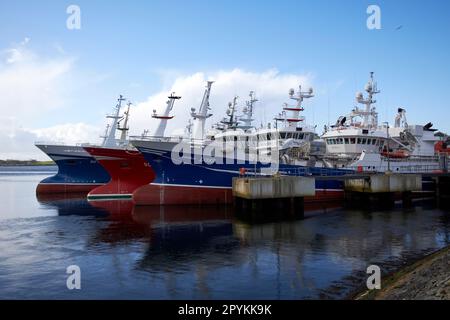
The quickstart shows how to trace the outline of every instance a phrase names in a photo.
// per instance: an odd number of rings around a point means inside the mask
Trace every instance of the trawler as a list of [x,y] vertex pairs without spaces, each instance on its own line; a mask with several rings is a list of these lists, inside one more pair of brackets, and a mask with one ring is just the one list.
[[[303,108],[302,103],[304,99],[313,97],[312,90],[295,92],[290,90],[290,98],[296,101],[296,105],[291,107],[284,105],[283,111],[292,113],[288,116],[284,114],[275,119],[285,125],[256,129],[251,125],[251,121],[244,121],[242,127],[235,121],[234,112],[236,99],[229,105],[228,118],[217,126],[214,133],[205,133],[205,121],[211,116],[209,102],[212,82],[208,82],[199,110],[192,109],[193,126],[189,138],[184,138],[132,137],[131,142],[144,156],[156,174],[155,180],[148,185],[137,189],[133,194],[134,203],[145,205],[176,204],[206,204],[229,203],[232,199],[231,189],[232,178],[243,174],[262,175],[280,174],[285,175],[309,175],[326,174],[333,175],[346,174],[347,170],[320,167],[303,165],[290,161],[286,163],[279,163],[280,149],[294,150],[294,146],[304,147],[314,139],[314,131],[304,123],[304,118],[299,115]],[[310,200],[336,199],[343,195],[342,182],[335,180],[316,180],[316,197]],[[174,156],[178,157],[181,151],[187,151],[187,155],[183,153],[180,159],[174,160]],[[251,95],[251,100],[246,103],[252,107],[255,99]],[[247,119],[251,119],[252,115],[247,107]],[[213,153],[204,156],[208,150]],[[252,145],[248,140],[255,141]]]
[[[48,193],[86,193],[97,187],[103,185],[109,181],[110,177],[106,170],[83,148],[83,144],[69,145],[62,143],[48,142],[36,142],[35,146],[41,150],[53,160],[58,167],[58,171],[56,175],[46,178],[39,183],[36,190],[37,194]],[[116,139],[116,132],[119,127],[118,121],[123,118],[120,114],[124,97],[120,95],[113,114],[106,116],[113,121],[107,125],[105,134],[101,146],[106,148],[118,146],[128,143],[120,139]]]
[[367,98],[360,91],[356,95],[356,101],[364,106],[364,108],[355,107],[348,116],[340,116],[335,125],[327,129],[322,137],[326,145],[326,153],[322,160],[326,167],[337,168],[345,168],[360,172],[383,172],[388,171],[408,173],[413,172],[426,172],[441,170],[439,154],[434,148],[440,139],[435,133],[431,123],[424,125],[409,125],[406,120],[406,110],[399,107],[394,126],[390,127],[387,122],[379,126],[378,119],[378,114],[374,105],[377,101],[373,98],[380,92],[374,79],[373,72],[371,72],[369,81],[365,87]]
[[[88,200],[92,201],[96,200],[131,199],[132,194],[135,190],[152,182],[155,176],[154,172],[141,153],[134,148],[128,141],[127,133],[129,129],[127,125],[131,103],[128,103],[128,109],[125,113],[124,123],[120,130],[122,131],[120,141],[127,141],[127,143],[110,148],[90,146],[85,146],[84,149],[98,161],[107,171],[112,179],[106,184],[98,187],[90,191],[88,195]],[[174,117],[170,114],[176,101],[182,98],[176,95],[173,91],[168,98],[164,111],[160,114],[153,110],[152,118],[157,119],[159,123],[153,135],[160,138],[164,137],[168,121]]]

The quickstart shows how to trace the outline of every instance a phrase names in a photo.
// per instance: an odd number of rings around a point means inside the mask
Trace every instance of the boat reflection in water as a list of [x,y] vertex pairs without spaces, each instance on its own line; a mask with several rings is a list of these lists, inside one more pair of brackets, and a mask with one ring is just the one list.
[[171,248],[176,249],[178,245],[180,250],[199,249],[211,238],[232,234],[233,230],[230,207],[205,206],[135,206],[131,200],[110,200],[88,201],[85,194],[44,194],[38,196],[38,200],[41,205],[56,209],[59,216],[67,216],[72,215],[96,217],[108,222],[104,228],[100,228],[95,236],[96,241],[110,243],[143,238],[150,243],[150,249],[154,247],[163,250]]
[[82,215],[80,219],[73,218],[52,220],[47,228],[60,230],[59,235],[60,246],[52,246],[48,250],[77,246],[77,255],[66,257],[66,248],[61,253],[64,259],[83,266],[88,283],[97,288],[108,288],[104,290],[83,291],[83,298],[190,299],[261,299],[344,298],[366,282],[366,267],[375,263],[385,272],[391,272],[419,257],[450,244],[449,214],[421,204],[409,209],[372,210],[340,209],[339,204],[313,207],[305,206],[305,219],[284,218],[279,215],[240,217],[234,215],[231,208],[216,206],[135,206],[129,201],[91,201],[64,197],[64,199],[40,199],[41,204],[57,208],[60,215]]
[[105,217],[109,215],[109,212],[103,208],[92,207],[86,198],[86,193],[42,193],[36,195],[39,204],[49,209],[51,208],[56,209],[59,216],[68,216],[75,215],[82,216]]

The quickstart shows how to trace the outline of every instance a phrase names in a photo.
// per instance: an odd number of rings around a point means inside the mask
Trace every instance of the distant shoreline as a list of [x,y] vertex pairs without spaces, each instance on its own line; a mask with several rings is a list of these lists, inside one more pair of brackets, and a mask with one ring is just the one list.
[[28,160],[0,160],[0,167],[5,166],[49,166],[56,165],[55,162],[51,161],[46,161]]

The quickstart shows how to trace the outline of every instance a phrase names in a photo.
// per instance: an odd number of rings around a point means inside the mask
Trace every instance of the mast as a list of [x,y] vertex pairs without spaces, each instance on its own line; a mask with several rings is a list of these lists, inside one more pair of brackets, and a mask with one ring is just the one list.
[[108,134],[108,132],[110,125],[111,124],[107,123],[104,135],[99,137],[103,138],[102,146],[104,145]]
[[212,110],[209,106],[209,99],[212,85],[213,81],[207,81],[206,89],[198,112],[197,113],[195,108],[191,108],[191,115],[194,120],[193,139],[199,140],[203,140],[205,135],[205,123],[206,119],[212,116],[212,114],[208,114],[208,110]]
[[188,123],[185,128],[185,133],[188,138],[192,138],[192,126],[193,126],[191,118],[190,120],[189,118]]
[[[286,102],[283,106],[283,112],[274,120],[279,121],[287,121],[289,127],[296,128],[298,123],[304,120],[300,115],[300,112],[304,110],[302,103],[305,98],[307,99],[315,96],[313,94],[313,89],[311,88],[307,91],[302,91],[302,87],[300,86],[296,96],[294,96],[295,92],[293,88],[289,90],[289,95],[290,99],[297,101],[296,102],[295,106],[289,106]],[[289,117],[287,117],[287,112],[291,113]]]
[[239,120],[244,124],[242,125],[237,126],[245,130],[252,128],[251,122],[255,119],[251,118],[253,117],[253,109],[254,103],[258,101],[259,100],[255,98],[254,91],[250,91],[249,95],[250,99],[250,100],[246,101],[246,105],[243,110],[243,116],[241,116]]
[[356,101],[361,104],[365,105],[365,110],[361,111],[357,110],[356,114],[357,112],[363,119],[363,127],[367,128],[370,127],[374,128],[378,126],[378,122],[377,115],[375,111],[375,107],[372,107],[372,104],[376,103],[376,100],[373,99],[374,95],[380,93],[377,88],[377,84],[374,80],[373,76],[374,72],[370,72],[370,78],[368,82],[365,87],[365,91],[369,94],[368,95],[367,99],[364,99],[363,95],[360,91],[356,95]]
[[229,119],[225,118],[220,122],[223,124],[227,126],[227,128],[235,128],[237,125],[235,118],[235,115],[236,107],[238,96],[236,96],[233,98],[233,102],[231,102],[228,104],[228,108],[226,113]]
[[177,96],[176,97],[175,92],[172,92],[170,96],[167,98],[169,99],[166,103],[166,107],[163,113],[159,115],[156,112],[156,110],[153,110],[152,118],[159,119],[160,121],[155,131],[154,136],[161,137],[163,137],[166,129],[168,120],[172,119],[175,116],[170,116],[170,112],[172,111],[174,104],[176,100],[181,99],[181,96]]
[[115,136],[118,124],[118,120],[122,118],[119,115],[122,105],[122,101],[126,100],[125,99],[121,94],[118,99],[118,103],[115,107],[115,113],[111,115],[107,115],[106,117],[112,119],[112,123],[109,129],[109,133],[107,134],[103,143],[103,146],[108,147],[112,147],[116,145],[116,141]]
[[[117,129],[121,131],[121,135],[120,139],[123,143],[124,142],[127,140],[127,132],[129,131],[128,122],[129,118],[130,106],[133,104],[130,102],[128,102],[127,105],[128,106],[127,111],[124,112],[124,116],[125,115],[123,127],[118,127]],[[119,122],[120,124],[120,121]]]

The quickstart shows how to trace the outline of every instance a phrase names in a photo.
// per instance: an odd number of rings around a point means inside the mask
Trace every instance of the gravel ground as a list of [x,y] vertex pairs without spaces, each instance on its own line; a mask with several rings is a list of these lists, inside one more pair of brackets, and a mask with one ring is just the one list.
[[448,247],[419,261],[406,269],[402,270],[382,281],[386,287],[376,292],[366,292],[357,298],[361,299],[392,300],[450,300],[450,247]]

